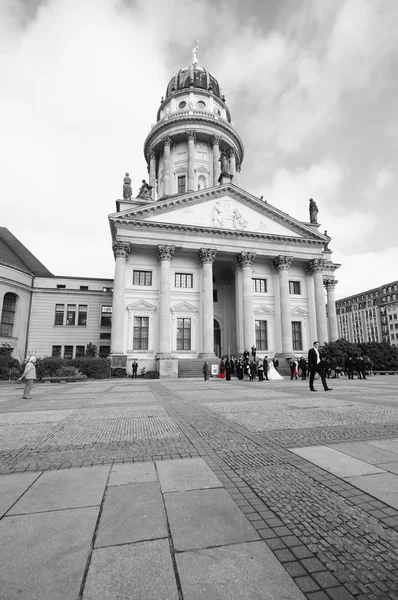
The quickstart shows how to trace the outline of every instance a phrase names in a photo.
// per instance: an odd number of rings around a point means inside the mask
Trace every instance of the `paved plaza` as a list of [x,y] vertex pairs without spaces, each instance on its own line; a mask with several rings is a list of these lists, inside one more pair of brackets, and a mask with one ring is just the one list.
[[0,385],[0,600],[236,600],[350,600],[398,600],[398,376],[375,376],[363,381],[329,380],[333,391],[325,394],[318,380],[316,394],[310,392],[307,381],[260,382],[183,380],[174,381],[114,380],[60,384],[36,384],[32,400],[22,400],[22,384]]

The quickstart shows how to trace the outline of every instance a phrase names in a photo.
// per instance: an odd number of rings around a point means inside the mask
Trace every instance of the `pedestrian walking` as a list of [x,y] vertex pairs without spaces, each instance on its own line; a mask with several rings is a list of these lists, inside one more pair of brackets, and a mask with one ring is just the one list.
[[301,377],[303,381],[306,380],[307,368],[307,363],[305,358],[303,357],[305,356],[301,356],[299,360],[299,375],[301,371]]
[[135,359],[132,364],[132,378],[137,378],[138,363]]
[[209,376],[208,369],[208,365],[207,361],[205,361],[203,367],[204,381],[207,381]]
[[35,367],[37,361],[36,357],[32,356],[29,360],[25,367],[24,371],[21,377],[16,381],[20,381],[25,378],[25,386],[23,394],[23,399],[31,399],[30,395],[33,385],[34,381],[36,378],[36,365]]
[[227,358],[225,362],[226,382],[231,380],[231,362],[229,358]]
[[344,363],[344,368],[348,375],[349,380],[350,379],[354,379],[354,369],[355,365],[354,358],[351,356],[347,356]]
[[313,348],[310,349],[308,353],[308,363],[310,371],[309,386],[311,391],[316,392],[314,386],[314,382],[315,374],[318,373],[321,378],[323,386],[325,391],[332,391],[332,389],[328,387],[325,376],[325,373],[323,367],[323,362],[319,352],[319,342],[315,341],[313,344]]

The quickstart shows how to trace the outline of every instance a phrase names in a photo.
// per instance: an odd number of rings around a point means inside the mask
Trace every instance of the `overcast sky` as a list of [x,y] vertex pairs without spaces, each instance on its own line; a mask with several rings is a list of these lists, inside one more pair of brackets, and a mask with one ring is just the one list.
[[0,7],[0,162],[1,225],[6,227],[56,275],[114,278],[114,263],[107,215],[115,211],[115,200],[121,197],[124,172],[131,172],[134,196],[147,173],[142,148],[171,75],[191,62],[191,50],[200,39],[199,62],[220,81],[235,126],[245,145],[245,158],[242,167],[241,186],[298,219],[308,221],[308,198],[313,197],[318,203],[320,228],[331,236],[332,260],[343,265],[337,272],[336,298],[342,297],[398,279],[398,175],[397,171],[398,125],[397,114],[398,0],[207,0],[1,0]]

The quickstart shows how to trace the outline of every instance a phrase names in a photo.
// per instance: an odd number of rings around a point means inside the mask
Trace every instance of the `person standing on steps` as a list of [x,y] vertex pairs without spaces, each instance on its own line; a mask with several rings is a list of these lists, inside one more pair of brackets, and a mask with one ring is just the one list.
[[138,363],[135,359],[132,364],[132,378],[137,378]]
[[323,363],[319,351],[319,342],[315,341],[313,344],[313,348],[310,349],[308,353],[308,365],[310,373],[309,380],[309,386],[311,391],[316,392],[314,387],[314,383],[315,373],[318,373],[321,378],[323,386],[325,391],[331,391],[327,384],[323,367]]

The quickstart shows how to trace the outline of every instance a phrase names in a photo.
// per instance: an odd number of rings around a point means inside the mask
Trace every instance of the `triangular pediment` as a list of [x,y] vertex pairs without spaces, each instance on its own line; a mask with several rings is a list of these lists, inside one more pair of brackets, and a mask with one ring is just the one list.
[[159,224],[160,227],[177,228],[198,228],[202,230],[206,230],[244,234],[270,235],[284,237],[322,240],[327,239],[312,226],[298,221],[289,215],[233,185],[224,185],[217,187],[159,200],[150,204],[110,215],[110,221]]
[[270,318],[274,315],[273,311],[265,305],[255,306],[253,312],[257,315],[267,316]]
[[189,313],[195,313],[199,311],[196,307],[185,301],[171,307],[171,311],[174,313],[186,312]]
[[308,312],[299,307],[295,307],[291,309],[291,315],[295,317],[307,318],[308,316]]
[[128,305],[127,308],[128,311],[149,311],[151,312],[156,310],[155,306],[145,301],[141,300],[134,303]]

